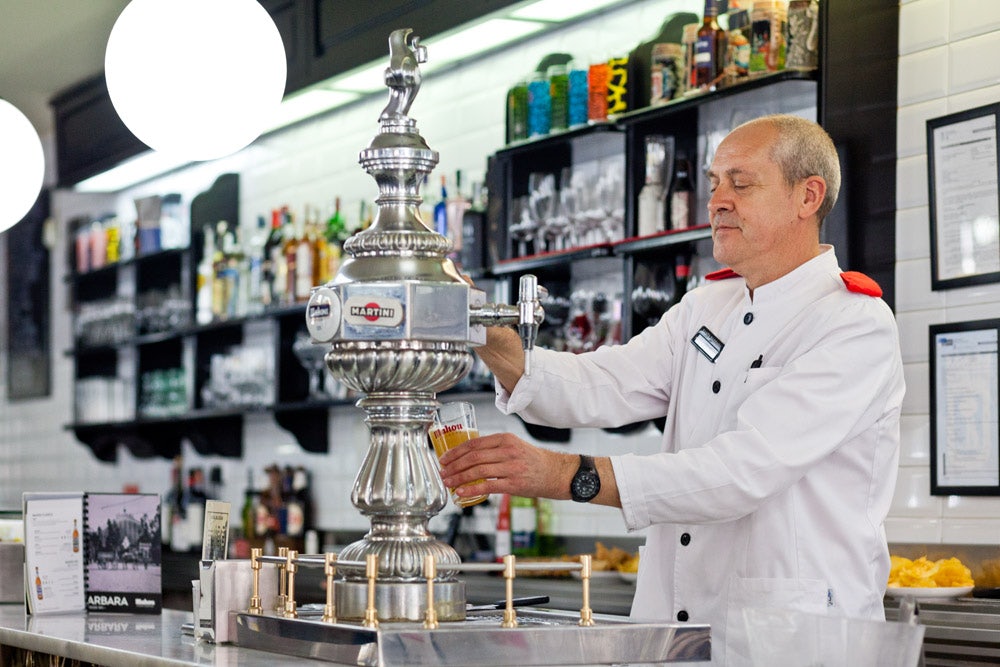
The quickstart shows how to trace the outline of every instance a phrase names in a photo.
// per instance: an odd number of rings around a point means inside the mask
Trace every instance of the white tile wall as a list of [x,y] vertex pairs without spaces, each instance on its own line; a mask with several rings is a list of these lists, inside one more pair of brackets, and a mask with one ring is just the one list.
[[1000,499],[961,496],[937,497],[929,496],[929,401],[928,328],[930,324],[996,317],[1000,309],[1000,288],[994,285],[935,292],[930,289],[930,254],[927,200],[926,150],[924,143],[926,119],[1000,101],[1000,74],[994,57],[1000,40],[1000,4],[989,0],[912,0],[901,3],[898,97],[897,229],[896,304],[907,383],[902,429],[902,445],[899,481],[886,531],[891,542],[904,543],[997,544],[1000,540],[996,517],[1000,512]]
[[[995,66],[1000,24],[1000,4],[992,0],[902,0],[899,45],[899,165],[897,177],[897,306],[908,390],[904,408],[899,484],[886,530],[890,541],[918,544],[948,542],[991,545],[1000,541],[999,508],[996,499],[931,497],[929,493],[927,324],[997,315],[1000,293],[993,287],[935,292],[930,291],[926,164],[922,125],[927,118],[1000,100],[1000,71]],[[462,168],[468,182],[484,173],[486,156],[502,143],[503,90],[545,53],[564,49],[585,58],[645,39],[636,26],[652,34],[670,11],[702,12],[701,0],[647,0],[444,75],[428,75],[412,111],[428,143],[441,154],[441,164],[431,180]],[[233,157],[191,168],[123,194],[116,205],[121,216],[134,216],[131,199],[144,194],[178,190],[188,198],[205,189],[218,173],[241,172],[243,225],[279,204],[328,206],[336,194],[343,197],[345,211],[353,217],[359,200],[375,196],[374,182],[357,166],[357,155],[377,131],[376,119],[385,101],[379,95],[316,121],[264,139]],[[164,490],[169,473],[166,460],[137,460],[122,450],[117,466],[98,462],[61,427],[70,419],[71,366],[61,352],[69,347],[68,322],[61,270],[64,238],[53,253],[52,299],[54,380],[52,399],[8,404],[0,382],[0,507],[17,506],[22,491],[60,488],[109,490],[131,481],[150,491]],[[301,462],[314,472],[321,524],[330,528],[364,529],[367,525],[350,505],[349,492],[368,438],[359,411],[349,407],[331,411],[331,452],[321,455],[306,453],[266,416],[247,420],[243,459],[202,458],[187,447],[188,464],[220,465],[226,479],[224,498],[239,505],[248,468],[258,471],[271,462]],[[557,523],[563,533],[606,537],[623,534],[616,511],[557,503]],[[607,451],[609,443],[652,452],[660,434],[650,429],[626,439],[599,431],[574,431],[571,443],[550,446],[572,452]],[[500,416],[486,400],[478,406],[484,430],[507,430],[527,436],[519,421]],[[109,207],[63,193],[57,198],[57,216],[64,221],[74,211],[100,212]],[[6,364],[6,342],[0,339],[0,377]]]
[[[232,157],[197,165],[131,189],[112,201],[59,192],[56,215],[62,222],[80,211],[96,215],[112,209],[124,218],[134,218],[133,198],[149,194],[181,192],[187,201],[211,184],[219,173],[241,173],[241,224],[250,225],[275,206],[315,204],[325,209],[340,195],[348,218],[356,218],[359,202],[377,196],[376,184],[357,164],[358,155],[378,131],[377,119],[387,97],[380,94],[318,119],[265,138]],[[436,200],[441,173],[451,178],[461,168],[465,187],[484,176],[487,156],[502,145],[505,90],[549,52],[570,52],[583,59],[626,49],[656,33],[666,16],[679,11],[701,14],[703,0],[644,0],[449,72],[427,74],[411,112],[428,144],[442,156],[430,181],[430,198]],[[54,390],[51,399],[8,405],[0,382],[0,508],[17,507],[23,491],[53,489],[116,490],[131,482],[146,491],[164,491],[169,481],[169,462],[159,459],[138,460],[122,449],[117,464],[100,463],[61,426],[70,421],[72,363],[61,353],[70,347],[63,278],[64,237],[53,251]],[[345,407],[330,411],[331,450],[324,455],[307,453],[267,415],[246,419],[243,457],[235,460],[201,456],[189,446],[184,446],[185,465],[220,466],[225,482],[222,497],[240,507],[248,469],[254,470],[261,486],[264,467],[273,462],[301,463],[313,472],[320,526],[332,529],[365,530],[369,525],[350,503],[350,491],[367,445],[367,432],[360,409]],[[612,536],[625,534],[616,511],[556,503],[556,522],[564,534]],[[660,433],[653,430],[627,439],[596,431],[574,430],[572,443],[551,446],[570,452],[606,451],[608,441],[645,451],[654,451]],[[510,431],[528,437],[520,421],[499,414],[488,399],[477,405],[483,431]],[[0,345],[0,372],[5,367],[7,344]],[[495,513],[480,511],[487,526],[495,522]],[[433,59],[433,40],[426,43]]]

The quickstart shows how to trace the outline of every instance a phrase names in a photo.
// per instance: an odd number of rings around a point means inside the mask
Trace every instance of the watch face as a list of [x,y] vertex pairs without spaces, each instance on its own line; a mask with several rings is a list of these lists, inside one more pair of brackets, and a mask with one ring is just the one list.
[[595,497],[599,491],[600,487],[599,477],[592,471],[581,471],[574,477],[572,485],[572,493],[576,499],[583,500],[589,500]]

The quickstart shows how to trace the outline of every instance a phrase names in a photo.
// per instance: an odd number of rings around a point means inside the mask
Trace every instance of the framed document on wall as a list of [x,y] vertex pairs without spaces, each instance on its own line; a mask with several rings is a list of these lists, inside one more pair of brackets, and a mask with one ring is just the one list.
[[932,290],[938,290],[1000,281],[1000,154],[997,135],[1000,103],[981,107],[928,120],[926,125]]
[[932,495],[1000,495],[1000,372],[998,341],[1000,337],[1000,318],[929,326],[930,360],[930,466]]

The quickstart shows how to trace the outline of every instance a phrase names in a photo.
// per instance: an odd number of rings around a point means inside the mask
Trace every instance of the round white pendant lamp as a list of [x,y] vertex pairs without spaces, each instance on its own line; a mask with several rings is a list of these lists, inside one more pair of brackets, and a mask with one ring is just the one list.
[[272,18],[256,0],[132,0],[118,18],[109,37],[105,58],[105,72],[110,98],[122,121],[142,141],[155,150],[192,160],[209,160],[234,153],[257,139],[280,105],[284,91],[287,67],[283,43]]
[[0,99],[0,233],[18,223],[28,213],[35,202],[42,187],[44,176],[44,155],[39,137],[32,124],[22,112],[6,100]]

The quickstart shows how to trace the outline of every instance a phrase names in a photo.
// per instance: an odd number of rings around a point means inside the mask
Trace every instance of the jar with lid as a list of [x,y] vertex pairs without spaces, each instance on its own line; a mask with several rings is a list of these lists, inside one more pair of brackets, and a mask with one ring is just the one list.
[[819,0],[791,0],[788,9],[788,30],[786,67],[800,69],[815,69],[818,65]]
[[569,77],[566,65],[561,64],[549,67],[547,73],[550,89],[550,130],[565,130],[568,126],[569,81]]
[[528,84],[528,133],[529,137],[543,136],[549,133],[551,125],[551,105],[550,82],[544,73],[535,72]]
[[726,83],[732,83],[748,75],[751,49],[751,26],[749,12],[741,9],[730,12],[728,19],[728,42],[726,62]]
[[749,71],[752,76],[782,70],[785,66],[785,41],[787,14],[784,4],[778,0],[756,0],[751,15],[751,52],[749,60]]
[[528,84],[526,80],[520,80],[507,92],[506,129],[506,143],[509,144],[516,141],[520,141],[528,138]]

